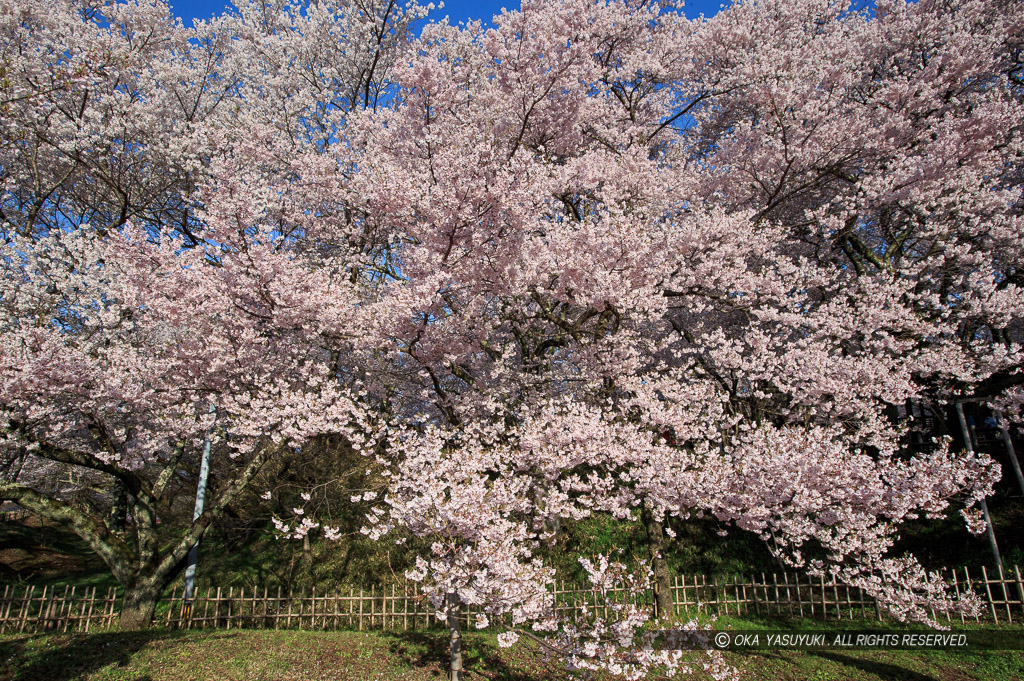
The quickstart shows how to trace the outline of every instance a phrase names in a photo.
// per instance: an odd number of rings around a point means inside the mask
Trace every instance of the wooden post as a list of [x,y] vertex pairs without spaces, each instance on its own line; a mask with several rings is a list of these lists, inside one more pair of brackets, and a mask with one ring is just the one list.
[[174,607],[175,598],[174,597],[174,590],[172,587],[170,595],[170,601],[165,622],[165,627],[170,628]]
[[282,587],[279,585],[277,589],[277,595],[275,600],[274,623],[274,629],[276,630],[279,628],[281,600]]
[[222,587],[217,587],[216,592],[216,599],[214,607],[215,613],[214,612],[213,628],[218,628],[220,624],[221,620],[222,598]]
[[[992,554],[996,565],[1002,565],[1002,562],[986,500],[983,498],[980,503],[986,525],[986,532]],[[957,402],[955,406],[966,449],[969,453],[973,453],[974,447],[972,436],[965,417],[962,402]]]
[[117,590],[115,586],[108,589],[105,607],[104,608],[105,614],[104,625],[108,627],[112,625],[114,617],[116,613],[117,597]]
[[[10,585],[6,585],[4,589],[4,593],[2,605],[0,605],[0,634],[5,631],[13,598],[13,594],[16,588]],[[8,599],[9,593],[12,597],[12,598]]]
[[[779,587],[777,577],[777,573],[773,572],[773,579],[774,593],[776,605],[776,611],[777,615],[781,616],[781,601]],[[767,582],[765,587],[767,592]],[[762,577],[764,577],[764,573],[762,573]]]
[[291,629],[292,613],[293,604],[294,600],[294,593],[293,588],[290,588],[288,595],[288,605],[286,625],[286,629]]
[[1019,601],[1022,610],[1022,614],[1024,614],[1024,579],[1023,581],[1019,565],[1014,565],[1014,571]]
[[[960,593],[958,580],[956,575],[956,571],[954,568],[953,575],[954,587],[958,602],[961,600],[961,595]],[[965,617],[961,609],[960,614],[961,623],[964,624],[965,622]]]
[[[965,566],[964,568],[966,584],[968,589],[974,589],[974,579],[970,577],[969,573],[969,569]],[[980,613],[975,615],[976,623],[980,622]]]
[[1021,492],[1024,494],[1024,478],[1019,461],[1016,455],[1011,436],[1005,419],[1001,411],[997,411],[996,414],[998,423],[1005,446]]
[[26,588],[25,594],[19,614],[19,625],[18,632],[21,633],[24,631],[26,625],[32,597],[35,591],[35,586],[27,587]]
[[1001,590],[1003,594],[1003,598],[1004,606],[1006,611],[1007,621],[1012,624],[1011,600],[1007,586],[1008,581],[1001,565],[998,568],[998,572]]
[[96,586],[92,587],[92,588],[88,603],[88,611],[85,618],[85,633],[89,632],[95,600]]
[[[785,591],[786,613],[792,617],[793,615],[793,595],[790,591],[790,573],[786,572],[782,572],[782,581],[785,582]],[[778,599],[778,592],[776,589],[775,594],[775,605],[777,614],[782,614],[782,604]],[[804,606],[800,605],[800,617],[804,616]],[[797,590],[797,600],[800,601],[800,588],[798,585]]]
[[990,585],[990,580],[987,574],[987,570],[985,566],[982,566],[983,579],[985,586],[987,599],[990,607],[990,611],[994,621],[997,625],[999,621]]
[[66,611],[63,615],[63,623],[62,632],[66,632],[70,623],[72,620],[72,616],[75,597],[75,587],[71,587],[70,594],[70,600],[68,600],[68,591],[66,586],[65,591],[65,601],[67,601]]
[[45,630],[45,620],[47,609],[48,586],[44,585],[43,591],[40,598],[38,614],[35,620],[37,627],[42,624]]
[[824,620],[828,620],[827,603],[827,594],[824,580],[824,576],[823,574],[819,576],[819,580],[822,596],[822,616]]

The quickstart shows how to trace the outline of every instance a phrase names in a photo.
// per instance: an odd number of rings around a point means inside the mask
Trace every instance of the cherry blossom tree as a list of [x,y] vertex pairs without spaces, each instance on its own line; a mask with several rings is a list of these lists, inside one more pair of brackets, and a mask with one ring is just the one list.
[[[96,481],[119,479],[134,500],[134,544],[93,514],[26,479],[0,481],[0,493],[76,527],[134,592],[129,623],[146,621],[153,596],[212,518],[269,460],[329,432],[377,459],[389,483],[368,517],[366,532],[379,539],[416,534],[432,545],[407,576],[423,582],[459,649],[458,614],[463,604],[510,625],[500,642],[534,636],[580,669],[602,669],[631,678],[682,663],[678,655],[642,650],[645,614],[620,609],[620,621],[567,622],[556,615],[547,588],[553,573],[536,551],[562,519],[604,514],[645,522],[653,540],[668,541],[666,519],[702,514],[763,537],[786,563],[863,588],[900,619],[929,620],[929,607],[958,607],[937,575],[891,551],[902,523],[959,507],[977,531],[973,505],[990,493],[999,470],[985,455],[955,452],[945,440],[920,453],[904,447],[908,425],[889,416],[907,399],[948,400],[969,392],[1013,409],[1020,401],[1021,296],[1019,291],[1023,11],[1017,0],[883,2],[864,12],[836,0],[743,1],[710,19],[687,20],[674,2],[531,0],[495,18],[495,27],[429,23],[406,49],[408,27],[423,11],[386,2],[241,3],[225,16],[183,29],[160,3],[3,5],[3,202],[5,237],[0,374],[6,457],[89,470]],[[153,529],[161,498],[182,479],[179,463],[209,436],[236,468],[208,511],[166,550]],[[585,566],[597,585],[635,582],[612,563]],[[295,537],[315,529],[309,518],[284,528]],[[654,579],[665,583],[665,557],[653,555]]]
[[544,596],[536,585],[548,575],[534,551],[557,518],[604,513],[636,518],[642,508],[654,519],[702,513],[762,536],[786,563],[861,587],[901,619],[929,620],[928,607],[957,607],[941,580],[908,556],[889,555],[902,523],[962,505],[972,530],[979,529],[973,505],[990,493],[999,469],[986,456],[949,451],[947,442],[913,455],[903,447],[907,425],[890,418],[891,407],[912,399],[948,400],[969,391],[1009,400],[1020,370],[1021,295],[1015,282],[1020,232],[1021,7],[1015,2],[879,3],[869,13],[832,0],[742,2],[711,19],[690,22],[668,3],[591,2],[531,2],[495,18],[495,28],[433,24],[424,29],[407,69],[398,72],[398,106],[359,117],[355,140],[367,213],[386,216],[398,270],[377,304],[379,332],[398,348],[402,365],[418,372],[401,393],[415,405],[434,403],[411,431],[406,416],[392,425],[387,446],[396,454],[392,488],[369,522],[379,537],[398,526],[435,539],[432,552],[409,576],[432,584],[439,609],[465,602],[510,615],[513,627],[546,627]]
[[[369,334],[363,307],[376,253],[372,236],[338,201],[348,168],[344,157],[328,154],[351,111],[376,104],[396,54],[420,8],[389,3],[243,4],[225,16],[184,29],[162,2],[90,3],[70,2],[0,3],[4,47],[2,99],[3,247],[0,292],[0,398],[4,467],[0,495],[76,531],[105,562],[127,591],[120,621],[127,627],[148,626],[156,600],[179,571],[189,550],[255,476],[297,453],[310,438],[330,433],[357,449],[371,429],[356,358]],[[218,453],[214,492],[204,513],[181,529],[159,523],[193,484],[189,469],[206,440]],[[128,526],[109,517],[119,489],[130,503]],[[75,485],[51,485],[54,475],[67,476]]]

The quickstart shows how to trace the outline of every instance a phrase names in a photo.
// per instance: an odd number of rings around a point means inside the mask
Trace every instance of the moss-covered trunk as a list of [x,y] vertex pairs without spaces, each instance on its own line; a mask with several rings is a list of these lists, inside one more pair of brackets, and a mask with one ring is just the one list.
[[126,630],[143,630],[151,626],[155,610],[163,590],[170,580],[156,577],[143,578],[135,584],[126,587],[119,620],[120,626]]
[[645,507],[643,511],[643,517],[649,545],[654,576],[654,619],[663,620],[674,616],[674,606],[671,588],[671,577],[667,560],[665,556],[665,544],[664,523],[661,516],[657,516]]

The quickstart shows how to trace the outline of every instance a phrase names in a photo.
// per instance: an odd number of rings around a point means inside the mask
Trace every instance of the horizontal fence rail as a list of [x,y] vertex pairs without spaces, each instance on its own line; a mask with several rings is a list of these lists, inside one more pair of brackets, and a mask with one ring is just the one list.
[[[211,588],[197,592],[191,604],[185,601],[183,590],[175,590],[159,602],[153,624],[182,629],[230,628],[339,630],[420,630],[439,625],[434,607],[415,584],[394,584],[383,587],[335,589],[285,590],[279,587],[245,588]],[[671,588],[675,616],[721,615],[804,618],[825,620],[884,619],[884,609],[859,589],[824,577],[812,578],[791,573],[762,574],[758,576],[707,577],[702,575],[674,576]],[[48,631],[81,633],[118,624],[122,591],[116,588],[7,586],[0,588],[0,634]],[[1008,572],[961,569],[947,575],[957,599],[971,592],[980,597],[986,609],[970,621],[1012,622],[1024,620],[1024,583],[1019,566]],[[565,615],[614,617],[613,603],[630,603],[643,607],[653,607],[654,595],[651,589],[636,595],[623,591],[601,592],[558,581],[552,590],[557,610]],[[931,616],[942,623],[967,622],[960,613],[932,611]],[[466,607],[462,613],[467,628],[475,628],[479,610]],[[501,624],[491,618],[491,626]]]

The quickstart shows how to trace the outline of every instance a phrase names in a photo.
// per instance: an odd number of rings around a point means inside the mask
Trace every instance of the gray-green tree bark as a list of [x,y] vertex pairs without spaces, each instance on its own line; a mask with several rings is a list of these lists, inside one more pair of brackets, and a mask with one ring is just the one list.
[[667,560],[665,556],[665,538],[663,517],[656,515],[644,506],[642,513],[650,550],[652,567],[654,578],[653,588],[654,592],[654,618],[660,620],[672,617],[674,613],[671,586],[671,577]]
[[180,448],[154,479],[149,479],[141,472],[126,470],[83,453],[65,450],[40,442],[40,452],[49,459],[106,473],[124,487],[131,499],[133,521],[119,530],[108,509],[76,500],[65,500],[44,494],[30,486],[0,479],[0,499],[13,501],[32,512],[74,532],[102,559],[125,591],[120,618],[120,625],[126,629],[143,629],[149,627],[158,599],[183,568],[188,552],[261,470],[280,461],[287,453],[283,447],[266,447],[220,484],[212,501],[201,515],[168,540],[158,537],[158,512],[169,507],[171,492],[168,484],[179,469],[182,453]]

